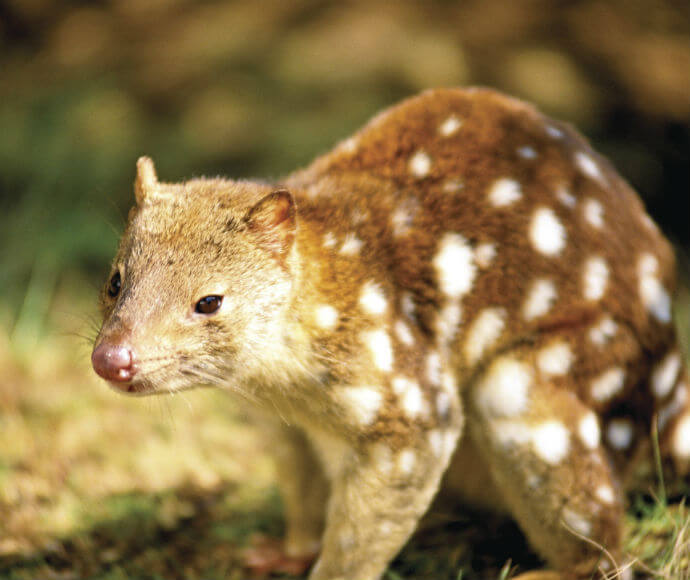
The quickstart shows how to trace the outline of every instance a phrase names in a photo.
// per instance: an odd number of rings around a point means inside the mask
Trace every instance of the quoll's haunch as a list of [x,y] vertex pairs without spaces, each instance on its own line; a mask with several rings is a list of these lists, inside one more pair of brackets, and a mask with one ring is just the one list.
[[651,430],[657,425],[662,457],[675,474],[685,473],[690,463],[690,406],[687,375],[671,321],[674,261],[670,247],[628,185],[572,128],[547,118],[529,106],[488,90],[435,90],[388,109],[331,152],[276,184],[199,178],[176,184],[158,182],[151,159],[138,160],[134,207],[101,298],[104,320],[92,357],[94,369],[120,391],[139,395],[213,384],[243,397],[278,445],[276,456],[287,519],[286,553],[294,558],[318,555],[310,579],[378,579],[412,533],[441,484],[472,505],[503,510],[516,520],[537,552],[564,578],[590,578],[622,564],[621,539],[624,494],[638,465],[652,458]]

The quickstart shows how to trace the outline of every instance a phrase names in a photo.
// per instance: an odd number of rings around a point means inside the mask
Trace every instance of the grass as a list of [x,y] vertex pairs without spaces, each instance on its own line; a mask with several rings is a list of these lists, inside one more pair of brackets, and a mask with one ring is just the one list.
[[[218,392],[202,390],[178,396],[132,399],[117,396],[96,378],[88,366],[89,344],[74,335],[82,333],[90,312],[82,312],[90,288],[78,279],[71,286],[58,289],[47,325],[58,330],[11,342],[9,330],[0,330],[0,578],[12,580],[44,579],[171,579],[238,580],[248,577],[242,567],[242,551],[256,534],[280,536],[283,525],[272,465],[258,436],[229,398]],[[386,580],[430,579],[451,580],[506,579],[540,564],[512,522],[436,505],[422,527],[386,573]],[[687,507],[677,492],[668,499],[647,494],[633,497],[626,519],[626,550],[636,561],[636,578],[690,579],[690,520]]]

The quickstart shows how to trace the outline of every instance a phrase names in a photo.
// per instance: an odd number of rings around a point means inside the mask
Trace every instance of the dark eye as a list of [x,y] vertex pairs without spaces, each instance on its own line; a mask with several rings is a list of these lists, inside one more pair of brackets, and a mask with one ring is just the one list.
[[119,271],[114,273],[110,280],[108,287],[107,292],[110,297],[115,298],[119,294],[121,287],[121,276]]
[[220,307],[222,303],[222,296],[215,295],[211,295],[202,298],[196,303],[195,310],[196,313],[205,314],[212,314],[216,312]]

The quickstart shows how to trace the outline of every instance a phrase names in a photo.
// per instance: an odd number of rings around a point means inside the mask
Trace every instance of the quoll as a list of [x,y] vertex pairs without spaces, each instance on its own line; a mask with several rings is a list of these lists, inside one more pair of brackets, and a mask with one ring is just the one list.
[[562,579],[600,578],[620,566],[624,495],[637,465],[651,457],[653,429],[658,429],[661,456],[680,475],[690,466],[690,406],[687,375],[672,323],[673,252],[626,181],[569,126],[549,119],[526,104],[486,89],[431,90],[384,111],[329,153],[277,183],[198,178],[176,184],[159,182],[151,159],[139,158],[135,186],[136,200],[101,298],[104,321],[91,356],[95,371],[121,392],[140,395],[214,385],[242,396],[275,440],[278,476],[286,511],[285,554],[296,559],[317,556],[310,579],[378,579],[410,536],[441,485],[472,505],[502,510],[516,520],[533,547]]

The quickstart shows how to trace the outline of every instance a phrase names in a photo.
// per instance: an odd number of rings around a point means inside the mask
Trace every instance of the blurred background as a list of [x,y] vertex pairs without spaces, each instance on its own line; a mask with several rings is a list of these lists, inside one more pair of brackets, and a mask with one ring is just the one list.
[[112,0],[108,1],[4,0],[0,5],[0,277],[2,322],[20,334],[40,330],[59,286],[78,277],[101,279],[130,203],[135,159],[143,153],[153,156],[162,179],[171,181],[198,174],[275,177],[305,164],[388,105],[424,89],[437,86],[488,85],[534,102],[548,114],[575,123],[641,193],[650,211],[683,251],[690,242],[690,7],[685,0],[595,0],[576,2],[545,0],[434,2],[396,1],[326,2],[314,0],[261,1]]
[[[92,336],[97,289],[107,271],[130,203],[136,158],[144,153],[154,158],[161,180],[172,181],[196,175],[275,178],[307,163],[383,108],[428,87],[484,84],[528,100],[548,114],[574,123],[638,190],[650,212],[676,245],[683,278],[687,281],[690,259],[690,10],[686,0],[511,0],[327,2],[316,0],[215,1],[211,0],[4,0],[0,2],[0,558],[55,548],[48,540],[85,527],[84,507],[132,490],[164,490],[190,482],[205,489],[238,478],[248,466],[230,463],[212,442],[226,440],[223,415],[207,421],[218,405],[212,395],[190,395],[184,403],[144,403],[117,398],[90,376],[87,341]],[[152,451],[131,445],[135,439],[150,447],[152,438],[176,458],[151,471]],[[195,460],[180,461],[182,440]],[[113,468],[112,449],[120,449],[123,459]],[[205,428],[187,432],[189,421]],[[269,473],[258,463],[250,473]],[[681,325],[690,326],[685,309]]]

